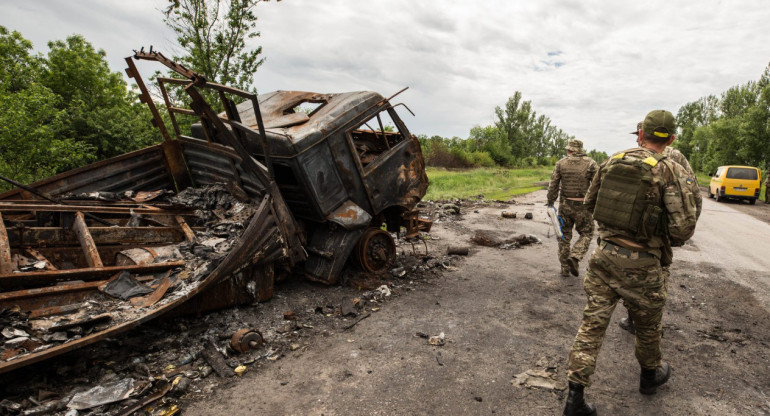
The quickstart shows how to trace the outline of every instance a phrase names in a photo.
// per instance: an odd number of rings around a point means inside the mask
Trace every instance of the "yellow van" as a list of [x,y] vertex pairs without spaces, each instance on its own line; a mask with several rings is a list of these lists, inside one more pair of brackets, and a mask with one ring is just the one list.
[[742,200],[748,200],[750,204],[754,204],[759,197],[761,186],[761,170],[755,167],[745,166],[720,166],[712,176],[709,186],[708,197],[715,197],[717,202],[719,202],[727,198]]

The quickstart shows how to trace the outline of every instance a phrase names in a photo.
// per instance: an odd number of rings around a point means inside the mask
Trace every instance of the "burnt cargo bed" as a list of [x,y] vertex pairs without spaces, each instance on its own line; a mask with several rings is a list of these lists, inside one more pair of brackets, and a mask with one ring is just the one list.
[[[199,187],[190,187],[175,196],[170,190],[154,188],[170,186],[171,180],[166,169],[146,170],[148,160],[163,167],[163,144],[151,147],[56,176],[0,195],[0,256],[0,324],[3,328],[3,344],[0,348],[0,372],[6,372],[89,344],[127,330],[185,303],[188,310],[202,311],[269,299],[272,295],[274,262],[291,262],[286,242],[273,208],[275,202],[259,183],[233,168],[237,156],[225,146],[217,146],[216,152],[208,152],[205,168],[188,163],[190,175]],[[180,147],[189,154],[202,153],[212,144],[188,138]],[[51,197],[55,202],[37,198],[37,193]],[[206,297],[195,296],[206,289]]]

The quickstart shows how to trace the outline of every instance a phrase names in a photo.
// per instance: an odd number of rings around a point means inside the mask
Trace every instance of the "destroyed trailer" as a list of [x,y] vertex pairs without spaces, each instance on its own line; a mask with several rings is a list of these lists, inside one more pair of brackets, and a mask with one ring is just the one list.
[[[198,312],[271,299],[275,274],[304,266],[307,277],[333,284],[352,250],[365,270],[375,271],[387,268],[395,252],[391,235],[380,228],[382,223],[395,232],[403,226],[410,238],[429,228],[431,222],[420,219],[413,208],[428,188],[420,149],[387,100],[374,93],[322,94],[278,92],[261,96],[213,83],[156,53],[141,51],[126,59],[128,76],[134,78],[163,138],[162,143],[64,173],[0,194],[0,373],[7,372],[113,336],[164,314]],[[175,134],[172,138],[133,61],[142,59],[160,62],[185,78],[157,78]],[[169,86],[181,89],[190,99],[190,108],[173,107],[168,92]],[[197,117],[193,138],[180,134],[177,115]],[[203,96],[221,99],[226,113],[217,115]],[[319,105],[311,112],[297,112],[305,102]],[[264,121],[259,106],[266,108]]]

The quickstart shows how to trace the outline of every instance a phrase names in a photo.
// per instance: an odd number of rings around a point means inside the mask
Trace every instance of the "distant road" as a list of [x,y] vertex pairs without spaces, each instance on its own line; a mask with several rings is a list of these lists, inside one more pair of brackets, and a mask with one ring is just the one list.
[[753,206],[742,203],[718,203],[704,195],[703,210],[693,237],[684,247],[675,249],[675,261],[682,260],[689,262],[711,264],[727,278],[754,289],[759,299],[766,309],[770,310],[770,224],[756,217],[770,217],[770,205],[759,202]]

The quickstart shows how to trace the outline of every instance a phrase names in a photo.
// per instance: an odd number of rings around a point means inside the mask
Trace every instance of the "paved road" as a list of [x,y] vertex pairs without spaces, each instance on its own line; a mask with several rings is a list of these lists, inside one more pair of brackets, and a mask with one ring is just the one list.
[[685,246],[676,250],[675,259],[693,263],[705,262],[714,265],[715,273],[755,290],[758,298],[766,309],[770,310],[770,252],[770,225],[735,208],[733,204],[719,203],[704,197],[703,211],[698,223],[695,235]]

